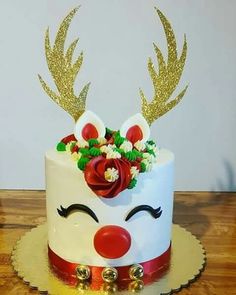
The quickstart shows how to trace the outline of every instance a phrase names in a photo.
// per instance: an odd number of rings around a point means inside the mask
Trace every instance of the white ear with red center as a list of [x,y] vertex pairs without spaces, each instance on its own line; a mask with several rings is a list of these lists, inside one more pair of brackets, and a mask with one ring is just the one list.
[[127,138],[128,140],[134,144],[138,141],[142,142],[146,142],[149,139],[150,135],[150,128],[147,122],[143,116],[139,113],[131,117],[126,121],[125,121],[121,127],[120,131],[120,135],[123,137]]
[[106,129],[104,124],[102,120],[94,113],[90,111],[87,111],[83,113],[83,114],[78,120],[75,125],[74,134],[77,140],[82,139],[87,141],[90,139],[94,139],[102,137],[105,137]]

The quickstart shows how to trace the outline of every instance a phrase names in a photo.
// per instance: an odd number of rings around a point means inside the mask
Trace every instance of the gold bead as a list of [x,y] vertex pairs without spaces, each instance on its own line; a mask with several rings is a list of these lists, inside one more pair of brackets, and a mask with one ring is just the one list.
[[102,286],[101,291],[102,291],[107,295],[113,294],[117,292],[118,290],[118,286],[114,283],[104,283]]
[[118,273],[116,269],[111,267],[107,267],[109,268],[104,268],[102,272],[102,277],[105,282],[110,283],[111,283],[117,280],[118,276]]
[[90,273],[90,268],[88,266],[84,265],[79,265],[78,267],[77,265],[76,271],[76,275],[79,280],[84,281],[89,279],[90,277],[91,271]]
[[143,290],[144,286],[144,282],[141,280],[134,280],[136,281],[132,281],[129,285],[128,290],[133,293],[137,293]]
[[79,282],[77,286],[77,289],[79,293],[84,294],[84,292],[88,290],[90,285],[89,282],[83,281],[85,282]]
[[144,274],[143,266],[139,264],[134,264],[136,265],[131,266],[129,270],[129,273],[130,279],[134,280],[138,280],[142,278]]

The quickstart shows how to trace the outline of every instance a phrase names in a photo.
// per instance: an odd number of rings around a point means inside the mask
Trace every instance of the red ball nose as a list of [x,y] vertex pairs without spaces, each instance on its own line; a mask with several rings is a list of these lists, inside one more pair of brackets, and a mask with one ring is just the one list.
[[113,225],[108,225],[110,226],[105,226],[98,230],[94,237],[94,246],[98,254],[105,258],[112,259],[120,258],[121,257],[127,253],[131,245],[131,237],[128,231],[121,227]]

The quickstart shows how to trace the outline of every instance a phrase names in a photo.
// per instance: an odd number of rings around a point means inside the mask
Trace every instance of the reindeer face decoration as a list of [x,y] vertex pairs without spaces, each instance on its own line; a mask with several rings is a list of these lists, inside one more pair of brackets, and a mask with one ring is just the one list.
[[[119,276],[125,278],[130,277],[130,271],[122,268],[141,262],[143,268],[155,270],[161,267],[159,262],[168,257],[170,242],[172,218],[173,190],[173,154],[165,150],[158,150],[155,143],[150,138],[150,125],[158,118],[174,107],[182,98],[186,92],[187,86],[175,99],[168,101],[178,84],[184,67],[187,50],[187,44],[185,39],[181,56],[178,58],[175,36],[170,24],[164,15],[156,9],[164,28],[168,45],[168,61],[165,60],[159,48],[154,44],[155,51],[159,67],[158,72],[150,58],[148,62],[148,69],[154,85],[154,99],[149,103],[141,89],[142,114],[136,114],[123,123],[119,131],[113,131],[105,127],[104,123],[97,115],[90,111],[85,111],[85,103],[90,83],[85,86],[77,97],[72,88],[83,61],[83,54],[73,63],[72,58],[78,39],[74,41],[64,54],[64,45],[70,23],[78,8],[69,13],[62,23],[57,34],[54,46],[50,46],[49,31],[46,32],[45,49],[48,66],[56,85],[59,94],[51,90],[39,75],[40,81],[46,93],[75,119],[74,133],[61,140],[57,146],[57,151],[51,151],[46,154],[47,211],[49,235],[49,256],[51,263],[56,270],[65,277],[75,276],[75,271],[82,263],[88,266],[88,272],[102,273],[104,267],[112,267],[121,268]],[[99,270],[94,271],[95,265]]]

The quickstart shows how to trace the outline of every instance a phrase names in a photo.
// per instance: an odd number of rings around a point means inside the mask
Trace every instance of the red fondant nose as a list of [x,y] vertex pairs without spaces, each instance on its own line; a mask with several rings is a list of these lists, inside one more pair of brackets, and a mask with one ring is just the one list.
[[105,226],[98,230],[94,237],[94,246],[98,254],[105,258],[114,259],[119,258],[126,254],[128,251],[131,245],[131,237],[128,231],[121,227],[113,225],[108,225],[110,226]]

